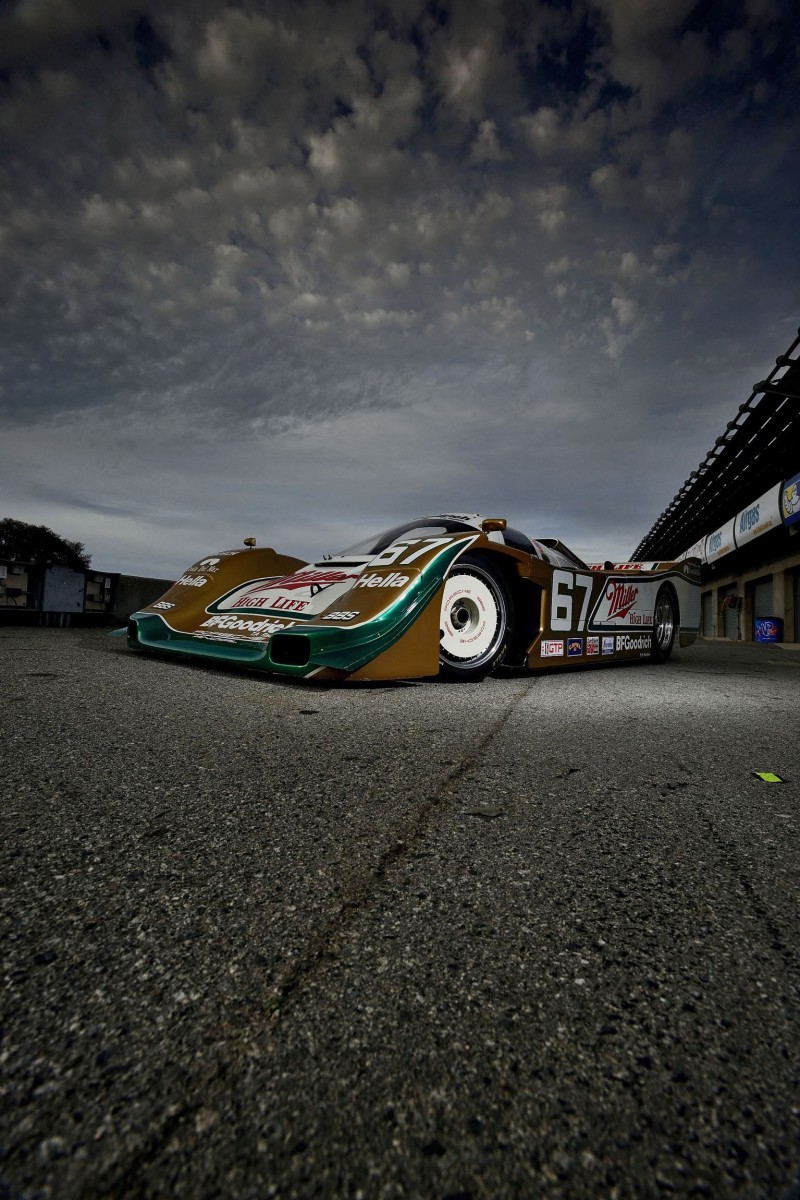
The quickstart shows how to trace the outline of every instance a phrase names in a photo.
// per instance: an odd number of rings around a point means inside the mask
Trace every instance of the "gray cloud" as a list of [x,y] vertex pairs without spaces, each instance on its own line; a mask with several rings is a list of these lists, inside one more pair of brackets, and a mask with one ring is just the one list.
[[798,318],[792,260],[796,65],[779,12],[765,0],[699,24],[694,5],[577,0],[571,8],[358,3],[137,5],[26,0],[0,19],[2,53],[0,263],[4,355],[0,370],[0,410],[8,515],[44,522],[87,543],[99,566],[178,571],[192,555],[249,533],[310,555],[424,508],[490,508],[543,535],[554,532],[593,557],[626,554],[703,453],[744,393],[788,342]]

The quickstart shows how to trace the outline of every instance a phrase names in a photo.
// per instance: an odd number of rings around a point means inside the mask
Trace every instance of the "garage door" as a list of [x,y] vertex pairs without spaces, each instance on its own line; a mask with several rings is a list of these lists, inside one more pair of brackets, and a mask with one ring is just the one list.
[[754,618],[761,618],[772,617],[776,615],[773,610],[773,582],[771,577],[758,581],[754,584],[753,603],[753,612]]
[[710,592],[702,595],[702,634],[705,638],[713,636],[712,615],[712,595]]

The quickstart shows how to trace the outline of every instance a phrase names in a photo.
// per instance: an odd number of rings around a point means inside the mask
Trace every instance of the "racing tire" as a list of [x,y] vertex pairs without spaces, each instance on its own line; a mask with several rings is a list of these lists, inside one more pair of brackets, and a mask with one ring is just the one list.
[[440,675],[450,680],[467,682],[481,680],[499,666],[508,650],[512,633],[512,602],[508,588],[501,574],[484,556],[467,554],[458,560],[445,580],[440,621],[440,646],[439,653]]
[[677,624],[677,603],[672,589],[665,585],[660,588],[656,598],[651,649],[651,661],[658,663],[665,663],[669,658],[673,648]]

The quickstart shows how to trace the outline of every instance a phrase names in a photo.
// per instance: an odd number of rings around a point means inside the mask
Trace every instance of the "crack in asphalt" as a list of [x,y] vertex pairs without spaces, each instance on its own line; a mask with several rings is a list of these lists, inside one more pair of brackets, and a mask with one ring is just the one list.
[[305,949],[281,981],[271,987],[269,999],[248,1021],[246,1031],[238,1026],[235,1034],[225,1033],[228,1056],[203,1073],[203,1096],[189,1101],[179,1112],[172,1112],[120,1169],[111,1168],[86,1186],[84,1197],[104,1197],[110,1194],[130,1200],[151,1195],[144,1173],[163,1153],[171,1141],[192,1124],[215,1084],[224,1084],[235,1065],[236,1059],[248,1054],[246,1034],[255,1032],[259,1022],[267,1021],[268,1042],[272,1041],[279,1024],[294,1000],[317,974],[338,960],[335,947],[357,916],[364,911],[384,879],[396,864],[414,852],[430,823],[431,818],[456,791],[460,783],[479,766],[485,750],[505,726],[520,702],[532,691],[538,680],[527,677],[471,752],[463,757],[446,775],[436,790],[420,804],[411,820],[399,823],[390,834],[390,842],[373,867],[351,883],[334,915],[326,921],[318,932],[309,937]]
[[396,863],[408,856],[420,840],[432,816],[454,792],[461,781],[476,769],[486,748],[506,724],[520,701],[532,690],[536,683],[535,677],[524,682],[487,730],[472,752],[461,759],[446,776],[436,791],[417,808],[412,821],[398,824],[391,834],[391,844],[383,851],[370,871],[354,881],[346,892],[338,911],[309,942],[307,951],[294,965],[282,981],[273,987],[274,1002],[270,1016],[273,1022],[279,1019],[285,1002],[299,990],[320,964],[330,957],[332,947],[355,916],[363,910],[374,891]]

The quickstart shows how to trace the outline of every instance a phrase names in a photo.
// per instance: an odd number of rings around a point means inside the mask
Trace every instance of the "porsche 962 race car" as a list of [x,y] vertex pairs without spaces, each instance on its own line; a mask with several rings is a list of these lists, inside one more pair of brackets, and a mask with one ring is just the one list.
[[502,665],[532,669],[642,659],[664,662],[677,638],[683,647],[695,640],[699,621],[699,563],[693,560],[677,563],[585,563],[555,539],[534,540],[507,525],[506,519],[449,513],[410,521],[317,562],[307,562],[266,549],[233,550],[211,555],[194,564],[161,598],[129,617],[128,642],[133,648],[211,659],[301,678],[371,680],[441,676],[455,680],[478,680]]

